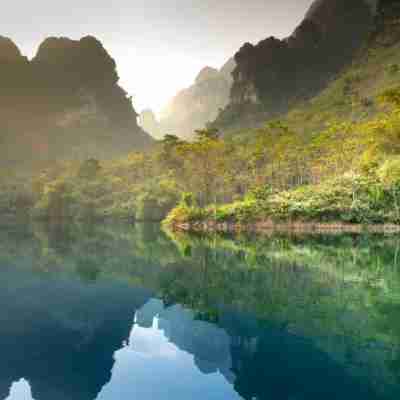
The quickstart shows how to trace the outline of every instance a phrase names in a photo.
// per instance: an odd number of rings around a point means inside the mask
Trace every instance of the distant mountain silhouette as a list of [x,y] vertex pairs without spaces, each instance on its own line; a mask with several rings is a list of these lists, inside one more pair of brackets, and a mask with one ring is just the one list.
[[163,138],[166,135],[162,133],[162,129],[161,126],[154,113],[151,109],[145,109],[140,113],[139,118],[139,125],[147,132],[152,135],[152,137],[158,140]]
[[143,148],[151,143],[151,139],[137,124],[137,115],[126,93],[118,84],[119,79],[115,62],[96,38],[88,36],[77,41],[66,38],[48,38],[41,44],[35,57],[30,61],[23,56],[15,44],[8,38],[0,37],[0,128],[1,157],[3,164],[17,165],[24,161],[52,160],[60,158],[80,158],[94,157],[101,158],[124,154],[130,150]]
[[235,66],[235,61],[230,58],[220,70],[210,67],[206,67],[201,70],[195,80],[194,84],[188,88],[182,90],[174,97],[163,111],[160,122],[160,129],[163,135],[168,134],[172,134],[187,138],[193,137],[195,129],[201,129],[205,128],[208,122],[212,122],[218,114],[229,102],[229,96],[233,80],[231,74]]

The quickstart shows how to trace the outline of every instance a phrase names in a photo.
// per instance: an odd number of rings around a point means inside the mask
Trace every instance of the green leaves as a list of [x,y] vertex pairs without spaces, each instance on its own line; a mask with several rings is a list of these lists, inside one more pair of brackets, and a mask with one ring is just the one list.
[[388,104],[396,107],[400,107],[400,87],[394,87],[396,88],[389,89],[385,91],[379,96],[379,100],[384,104]]
[[[330,179],[321,184],[315,185],[307,185],[291,190],[274,193],[267,187],[258,188],[252,191],[245,200],[217,207],[212,206],[202,210],[197,208],[182,206],[170,215],[169,223],[200,222],[204,221],[229,222],[247,224],[252,222],[270,220],[328,222],[341,222],[364,224],[369,224],[390,222],[395,223],[399,221],[397,213],[393,213],[393,186],[387,186],[380,180],[373,176],[348,173],[340,177]],[[400,199],[400,184],[396,184],[397,192]]]

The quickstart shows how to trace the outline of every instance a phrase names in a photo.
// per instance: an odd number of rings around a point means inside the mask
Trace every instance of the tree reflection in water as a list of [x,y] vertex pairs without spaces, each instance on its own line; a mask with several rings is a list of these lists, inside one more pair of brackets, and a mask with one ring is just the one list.
[[253,238],[205,237],[164,234],[157,225],[103,225],[86,226],[11,226],[0,230],[0,399],[27,396],[36,400],[90,400],[99,399],[112,400],[136,394],[141,398],[164,399],[168,390],[177,398],[185,398],[246,399],[326,399],[347,398],[368,400],[400,398],[399,362],[400,326],[398,316],[400,309],[399,238],[378,236],[318,236],[298,237],[278,235]]

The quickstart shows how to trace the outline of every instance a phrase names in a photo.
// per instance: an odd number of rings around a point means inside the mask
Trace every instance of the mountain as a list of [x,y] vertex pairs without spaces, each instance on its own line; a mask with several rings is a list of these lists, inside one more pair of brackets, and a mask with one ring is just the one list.
[[201,129],[205,127],[207,123],[213,121],[217,116],[220,110],[224,108],[229,102],[229,96],[233,80],[231,74],[235,66],[235,60],[231,59],[219,70],[208,66],[202,69],[197,76],[193,85],[181,91],[175,96],[164,110],[160,123],[162,132],[172,134],[187,138],[193,136],[193,132],[197,129]]
[[125,154],[128,150],[140,149],[150,145],[153,140],[137,125],[137,115],[126,93],[118,84],[119,79],[115,62],[96,38],[88,36],[78,40],[50,37],[41,44],[35,57],[31,61],[23,56],[17,46],[8,38],[0,37],[0,84],[2,88],[0,95],[0,135],[2,163],[11,166],[40,161],[46,161],[65,158],[75,158],[80,159],[90,157],[103,158]]
[[233,73],[233,82],[229,104],[216,120],[215,126],[228,129],[254,126],[274,115],[285,112],[298,102],[313,97],[328,85],[354,58],[377,30],[379,17],[388,8],[395,7],[398,2],[393,0],[315,0],[301,23],[288,38],[282,40],[271,36],[255,45],[248,43],[244,44],[234,57],[237,65]]
[[[381,105],[377,100],[384,91],[400,86],[400,2],[394,1],[386,1],[379,4],[375,19],[375,27],[366,44],[339,73],[329,80],[325,87],[309,98],[297,101],[290,105],[287,113],[275,114],[275,116],[305,138],[313,136],[317,132],[324,130],[332,123],[345,120],[357,122],[374,118],[381,110]],[[255,114],[249,111],[247,115],[249,124],[265,123],[269,118],[250,120]],[[255,130],[250,129],[247,136],[252,136]],[[262,112],[255,117],[263,117]],[[236,129],[232,129],[233,134]],[[231,127],[235,127],[234,123]]]
[[145,109],[140,113],[139,118],[139,125],[154,138],[158,140],[163,138],[161,137],[163,137],[161,126],[154,113],[151,109]]

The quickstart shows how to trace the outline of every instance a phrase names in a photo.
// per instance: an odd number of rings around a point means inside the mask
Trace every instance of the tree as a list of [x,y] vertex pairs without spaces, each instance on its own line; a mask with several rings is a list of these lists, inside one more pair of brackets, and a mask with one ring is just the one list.
[[176,136],[167,134],[160,142],[161,146],[161,150],[159,154],[159,160],[166,168],[175,172],[179,171],[182,167],[182,161],[179,156],[177,152],[178,147],[184,145],[185,141],[182,140]]
[[196,138],[197,141],[208,140],[215,140],[219,139],[220,135],[219,130],[214,128],[209,128],[211,129],[207,129],[195,130]]
[[389,89],[383,92],[379,97],[380,102],[384,104],[388,104],[397,107],[395,108],[400,108],[400,87],[394,87],[396,88]]
[[382,182],[385,186],[387,190],[391,192],[393,199],[393,203],[396,213],[397,220],[400,221],[400,156],[396,156],[387,160],[378,171],[378,175]]
[[219,138],[216,130],[202,130],[197,132],[197,140],[192,143],[187,143],[180,145],[178,151],[184,161],[185,172],[186,176],[186,183],[190,188],[193,193],[197,193],[199,200],[199,204],[203,206],[210,204],[212,200],[215,200],[221,188],[223,182],[224,164],[224,142]]

